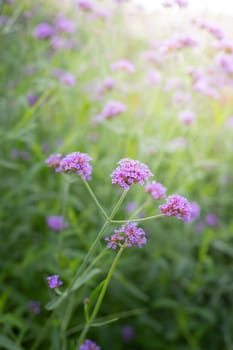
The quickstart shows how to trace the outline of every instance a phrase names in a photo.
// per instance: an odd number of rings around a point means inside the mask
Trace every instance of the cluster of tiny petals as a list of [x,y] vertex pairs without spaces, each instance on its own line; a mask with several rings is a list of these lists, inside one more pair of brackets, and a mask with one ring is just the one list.
[[63,285],[63,283],[60,279],[59,281],[59,276],[57,275],[51,275],[53,276],[48,276],[47,279],[48,284],[51,289],[57,288],[62,285]]
[[65,172],[70,173],[75,172],[85,179],[85,180],[89,180],[91,179],[92,167],[89,163],[89,162],[92,158],[87,154],[78,152],[74,152],[70,154],[69,154],[62,159],[60,163],[59,170],[57,171],[61,172]]
[[46,159],[45,163],[50,167],[58,169],[61,161],[62,160],[62,156],[59,152],[58,154],[51,154],[48,159]]
[[120,160],[118,164],[120,165],[115,169],[113,171],[111,175],[112,179],[112,183],[124,188],[124,190],[129,190],[130,186],[133,184],[138,184],[143,185],[145,181],[149,179],[149,177],[153,176],[153,175],[147,165],[144,164],[137,160],[127,159],[129,158],[125,158],[121,160]]
[[101,350],[101,348],[94,342],[88,339],[87,339],[84,344],[80,345],[80,350]]
[[187,199],[179,195],[175,194],[170,196],[167,199],[167,203],[159,206],[159,208],[165,217],[174,216],[179,219],[181,219],[185,221],[189,221],[192,214],[192,208],[190,204]]
[[160,183],[155,181],[151,181],[153,182],[150,182],[146,185],[145,190],[146,192],[150,193],[152,197],[156,200],[157,200],[165,198],[166,194],[166,188]]
[[125,224],[118,229],[114,231],[114,234],[110,237],[111,238],[107,237],[104,239],[108,242],[107,247],[110,248],[115,249],[119,246],[126,244],[127,247],[137,246],[138,248],[142,248],[143,245],[146,244],[146,238],[145,233],[142,228],[138,227],[137,228],[137,223],[133,222],[134,223],[129,223]]

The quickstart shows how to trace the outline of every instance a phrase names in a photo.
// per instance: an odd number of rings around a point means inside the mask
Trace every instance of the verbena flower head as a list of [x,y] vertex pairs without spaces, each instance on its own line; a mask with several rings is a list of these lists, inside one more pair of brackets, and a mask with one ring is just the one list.
[[29,311],[30,311],[35,314],[39,314],[41,311],[40,302],[36,301],[32,301],[32,300],[28,302],[28,307]]
[[73,22],[72,22],[62,14],[60,14],[56,17],[55,22],[55,26],[58,31],[68,33],[73,33],[75,30],[75,26]]
[[39,39],[45,39],[50,37],[53,36],[54,32],[54,30],[52,26],[47,23],[39,23],[41,24],[37,25],[34,31],[34,36]]
[[35,105],[38,99],[38,97],[34,94],[29,94],[27,97],[27,99],[28,105],[32,106]]
[[88,154],[84,153],[76,152],[72,152],[74,153],[69,154],[62,159],[60,163],[59,171],[61,172],[72,173],[76,173],[86,180],[90,180],[91,179],[92,167],[89,163],[90,159],[91,161],[92,159]]
[[181,219],[185,221],[189,220],[191,216],[192,210],[191,206],[187,199],[177,194],[176,194],[169,196],[167,199],[167,203],[159,206],[159,208],[165,217],[174,216],[179,219]]
[[52,276],[48,276],[47,279],[48,284],[51,289],[57,288],[62,285],[63,285],[63,283],[60,279],[59,281],[59,276],[57,275],[50,275]]
[[142,228],[138,227],[137,228],[137,223],[133,222],[132,223],[128,223],[123,225],[118,229],[115,230],[113,235],[111,237],[107,237],[104,239],[108,242],[107,247],[110,248],[115,249],[119,246],[126,244],[127,247],[137,246],[138,248],[142,248],[143,245],[146,244],[146,238],[145,233]]
[[194,202],[190,202],[191,209],[191,213],[189,218],[184,220],[184,221],[191,222],[192,222],[200,217],[200,207],[198,203]]
[[133,160],[128,158],[124,158],[118,162],[119,166],[115,169],[113,171],[111,175],[112,179],[112,183],[124,188],[124,190],[129,190],[130,186],[133,184],[138,184],[143,185],[145,181],[146,181],[153,175],[148,166],[144,164],[137,160]]
[[195,113],[189,110],[185,110],[179,113],[179,120],[181,124],[185,125],[189,125],[193,124],[196,118],[196,117]]
[[217,226],[219,221],[217,215],[210,213],[209,215],[208,213],[205,217],[205,221],[207,225],[211,226],[215,227],[213,226]]
[[125,325],[127,326],[122,327],[121,332],[122,337],[125,342],[129,342],[135,338],[135,331],[133,327],[129,325]]
[[92,1],[90,0],[76,0],[76,3],[81,10],[89,12],[89,11],[93,11],[94,10],[94,6]]
[[133,64],[129,61],[125,59],[122,59],[112,64],[111,67],[113,71],[125,71],[131,73],[133,73],[135,70],[135,68]]
[[84,344],[80,345],[80,350],[101,350],[101,348],[94,342],[88,339],[87,339]]
[[162,199],[165,198],[166,194],[166,188],[160,183],[155,181],[151,181],[153,182],[148,183],[145,188],[146,192],[150,193],[152,197],[156,200]]
[[62,159],[62,156],[59,152],[58,154],[51,154],[48,159],[46,159],[45,163],[50,167],[55,168],[58,172],[59,170],[60,163]]
[[47,219],[47,223],[50,228],[55,231],[60,231],[64,228],[68,227],[68,223],[64,222],[63,217],[59,216],[48,216]]
[[126,107],[123,103],[116,101],[109,101],[104,107],[104,108],[100,116],[102,120],[103,119],[108,119],[118,115],[126,111]]

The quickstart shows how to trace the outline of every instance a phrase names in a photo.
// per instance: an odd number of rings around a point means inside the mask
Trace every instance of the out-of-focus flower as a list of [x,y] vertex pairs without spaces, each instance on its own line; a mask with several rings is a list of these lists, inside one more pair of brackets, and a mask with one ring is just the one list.
[[189,103],[191,100],[191,95],[182,91],[178,91],[174,94],[173,99],[174,103],[176,107],[177,107],[184,103]]
[[204,29],[205,30],[211,34],[218,40],[222,40],[224,38],[224,34],[221,28],[208,22],[204,20],[200,20],[198,19],[199,20],[194,20],[193,23],[197,25],[200,29]]
[[126,158],[122,159],[118,162],[119,166],[115,169],[113,171],[111,175],[112,179],[112,183],[124,188],[124,190],[129,190],[130,186],[133,184],[138,184],[143,185],[145,181],[146,181],[153,175],[147,165],[144,164],[137,160],[127,159],[129,158]]
[[230,116],[230,118],[229,116],[225,122],[225,126],[228,128],[232,129],[233,127],[233,116]]
[[153,182],[148,183],[145,188],[145,191],[151,194],[152,197],[156,200],[162,199],[165,198],[166,194],[166,188],[160,183],[155,181],[151,181]]
[[66,85],[73,86],[76,84],[76,78],[70,73],[57,68],[53,70],[52,74],[57,78],[63,83]]
[[116,101],[111,101],[107,102],[103,109],[103,110],[100,115],[100,119],[108,119],[116,116],[120,114],[125,112],[126,111],[126,107],[123,103]]
[[179,120],[181,124],[185,125],[189,125],[193,124],[196,118],[196,117],[195,113],[189,110],[186,110],[179,113]]
[[225,73],[229,74],[233,74],[233,55],[229,55],[224,53],[221,53],[216,56],[215,60],[219,65]]
[[55,22],[55,27],[59,32],[72,33],[75,31],[75,24],[64,16],[63,14],[60,14],[56,17]]
[[72,173],[76,173],[86,180],[91,180],[92,167],[89,163],[90,159],[91,161],[92,159],[88,154],[84,153],[76,152],[72,152],[74,153],[69,154],[63,158],[62,159],[60,163],[59,170],[57,171],[61,172]]
[[54,35],[54,29],[50,24],[46,23],[39,23],[41,24],[37,25],[34,31],[34,36],[39,39],[45,39],[50,37]]
[[59,281],[59,276],[57,275],[50,275],[52,276],[48,276],[47,279],[48,284],[51,289],[57,288],[62,285],[63,285],[63,283],[60,279]]
[[219,99],[219,93],[215,88],[211,87],[207,80],[201,79],[199,80],[197,80],[193,85],[193,90],[196,91],[197,91],[207,96],[211,97],[216,100]]
[[143,245],[146,244],[146,238],[145,233],[142,228],[137,227],[137,223],[133,222],[132,223],[128,223],[123,225],[118,229],[115,230],[113,235],[109,238],[110,237],[105,237],[105,240],[108,242],[107,247],[110,248],[115,249],[119,246],[123,245],[124,244],[128,247],[136,246],[141,249]]
[[135,331],[133,327],[129,325],[125,325],[127,326],[122,327],[121,332],[122,339],[126,342],[129,342],[134,339],[135,335]]
[[68,227],[68,223],[64,222],[64,221],[63,217],[59,216],[48,216],[47,219],[47,225],[54,231],[60,231],[64,228],[66,228]]
[[145,51],[143,55],[145,60],[156,64],[160,66],[164,61],[165,60],[165,56],[161,54],[158,50],[154,51],[156,50],[151,50],[149,51]]
[[59,153],[57,154],[51,154],[48,159],[45,160],[45,162],[48,166],[49,167],[55,168],[58,172],[60,164],[60,163],[62,159],[62,155]]
[[100,94],[102,94],[106,91],[108,90],[112,90],[115,86],[115,81],[112,77],[108,76],[110,77],[107,77],[100,83],[99,88],[98,90]]
[[82,10],[89,12],[93,11],[94,10],[94,6],[92,1],[90,0],[76,0],[76,3],[78,7]]
[[214,226],[213,227],[218,225],[219,221],[217,216],[214,214],[210,213],[206,215],[205,218],[205,223],[210,226]]
[[192,209],[190,204],[186,198],[176,194],[170,196],[166,199],[168,203],[159,206],[159,208],[162,212],[165,217],[175,216],[176,218],[181,219],[185,221],[187,221],[191,218]]
[[36,301],[32,301],[32,300],[28,302],[28,310],[35,314],[39,314],[41,311],[41,309],[40,302]]
[[191,209],[191,213],[190,217],[187,221],[191,222],[199,218],[200,216],[200,207],[198,203],[194,202],[190,202]]
[[134,212],[137,208],[137,203],[135,202],[129,202],[126,207],[125,210],[125,212],[130,214],[130,213]]
[[27,97],[27,99],[28,105],[32,106],[37,103],[38,97],[34,94],[29,94]]
[[184,150],[187,146],[187,141],[186,139],[182,137],[177,137],[179,138],[175,138],[171,140],[170,141],[167,148],[167,151],[173,153],[171,152],[175,152],[179,150]]
[[184,8],[188,7],[188,1],[186,0],[174,0],[175,4],[177,4],[180,8]]
[[204,230],[205,226],[206,225],[202,222],[198,222],[195,226],[194,228],[196,233],[200,233]]
[[161,74],[157,71],[153,70],[153,71],[151,70],[148,74],[148,79],[149,83],[153,84],[154,85],[158,85],[156,84],[160,83],[161,79],[162,79]]
[[122,59],[112,64],[111,67],[113,71],[125,71],[129,73],[131,73],[135,72],[135,68],[133,64],[129,61],[125,59]]
[[88,339],[86,339],[84,344],[80,345],[80,350],[101,350],[101,348],[94,342]]
[[111,15],[110,11],[109,10],[105,8],[103,8],[99,9],[101,8],[97,9],[95,12],[95,15],[99,18],[104,20],[110,17]]

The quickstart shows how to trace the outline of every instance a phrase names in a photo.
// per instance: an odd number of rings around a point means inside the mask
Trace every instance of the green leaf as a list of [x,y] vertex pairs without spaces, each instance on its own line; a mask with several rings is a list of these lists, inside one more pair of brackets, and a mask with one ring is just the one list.
[[87,307],[88,313],[98,295],[103,285],[105,280],[103,280],[103,281],[98,284],[100,285],[97,285],[97,286],[91,293],[89,297],[89,301]]
[[224,254],[229,255],[227,256],[233,257],[233,248],[230,247],[230,246],[223,242],[218,240],[214,240],[216,241],[213,241],[212,246],[217,250]]
[[143,301],[147,301],[149,300],[148,296],[139,289],[132,283],[128,280],[120,273],[117,271],[115,271],[115,277],[121,282],[123,287],[126,289],[133,295],[139,299]]
[[108,319],[110,320],[97,322],[91,324],[91,327],[99,327],[104,326],[111,323],[115,322],[119,320],[119,318],[115,318],[111,319]]
[[13,350],[23,350],[23,348],[14,343],[12,340],[5,336],[0,336],[0,347],[4,348],[2,349]]

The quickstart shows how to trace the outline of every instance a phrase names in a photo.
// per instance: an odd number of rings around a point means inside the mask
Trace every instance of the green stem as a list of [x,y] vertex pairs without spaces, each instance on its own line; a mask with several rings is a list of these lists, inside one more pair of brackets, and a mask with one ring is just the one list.
[[133,212],[129,218],[130,219],[132,219],[136,216],[150,203],[151,199],[152,198],[148,198],[147,201],[146,201],[138,208]]
[[140,222],[147,221],[158,218],[163,216],[163,214],[160,214],[156,215],[143,218],[138,218],[126,220],[111,220],[111,223],[121,223],[136,222]]
[[83,181],[92,198],[96,204],[97,206],[100,210],[106,219],[108,219],[108,216],[104,209],[101,205],[93,191],[90,186],[88,182],[84,179],[83,180]]
[[119,250],[115,257],[109,270],[106,278],[98,298],[93,311],[89,319],[89,320],[88,324],[87,322],[79,338],[79,346],[84,341],[85,337],[95,318],[96,317],[101,306],[105,295],[112,276],[118,262],[122,254],[124,249],[125,249],[125,245],[123,245]]
[[65,217],[66,210],[68,198],[69,192],[69,185],[70,185],[68,181],[65,181],[62,193],[62,228],[60,232],[59,231],[58,246],[58,253],[59,255],[62,247],[62,243],[64,235]]

